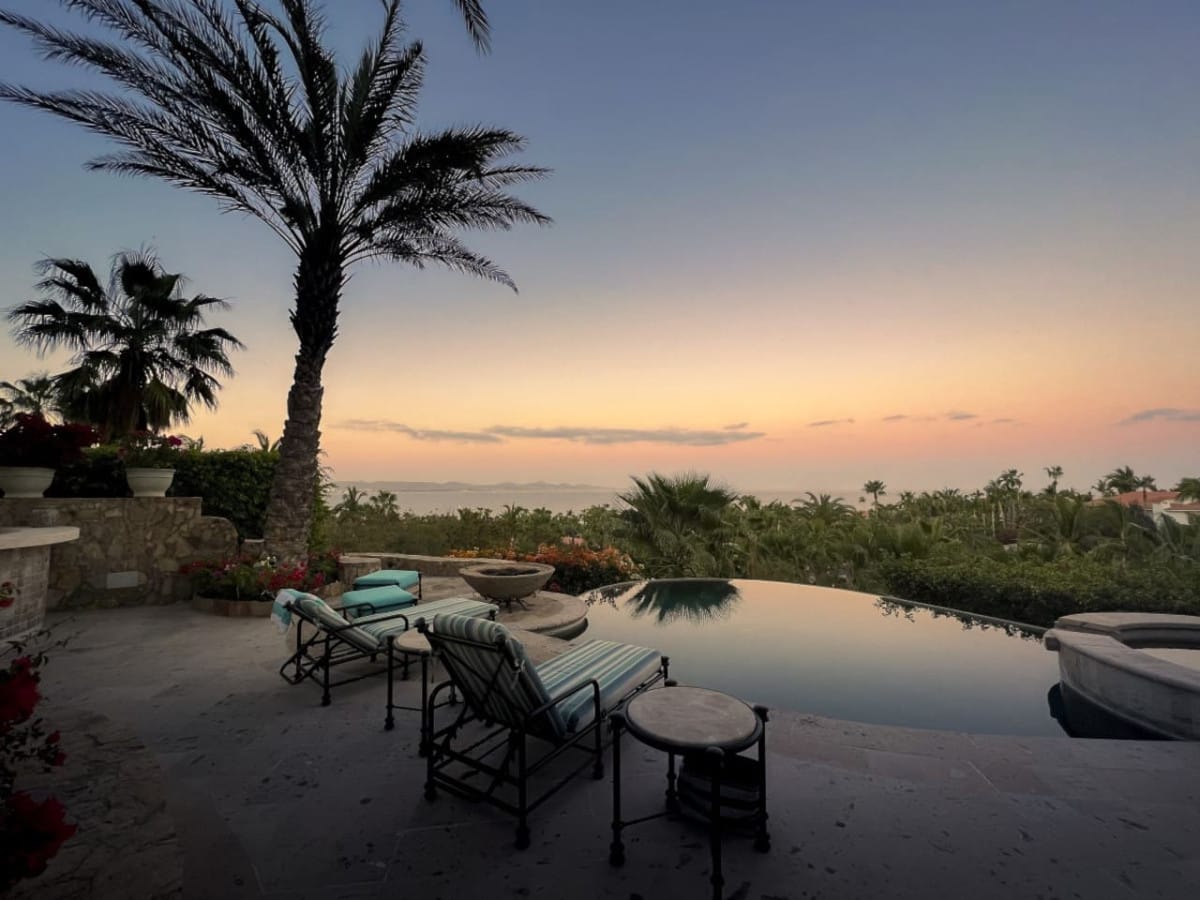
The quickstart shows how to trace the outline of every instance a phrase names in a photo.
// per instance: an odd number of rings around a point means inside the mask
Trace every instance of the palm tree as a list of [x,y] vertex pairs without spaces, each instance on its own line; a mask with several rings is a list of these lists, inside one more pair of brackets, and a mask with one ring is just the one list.
[[0,397],[0,429],[7,427],[12,416],[18,413],[26,413],[37,414],[48,420],[54,419],[60,412],[60,400],[55,379],[46,372],[41,372],[19,379],[15,383],[6,381],[0,382],[0,390],[5,396]]
[[45,259],[37,266],[44,277],[37,286],[45,298],[18,305],[7,313],[18,342],[34,347],[39,354],[61,346],[73,350],[72,368],[54,378],[65,417],[97,426],[106,438],[125,436],[135,431],[159,431],[174,422],[188,422],[193,402],[215,409],[220,384],[215,375],[233,375],[227,352],[243,345],[223,328],[203,328],[207,310],[228,308],[224,300],[201,295],[181,297],[182,275],[165,273],[153,255],[144,252],[119,254],[114,260],[107,289],[85,261],[66,259]]
[[729,518],[738,495],[726,488],[711,484],[708,475],[690,474],[671,476],[652,473],[644,478],[632,477],[635,489],[617,496],[630,507],[620,512],[626,535],[635,549],[635,556],[652,577],[721,576],[729,574]]
[[1156,479],[1152,476],[1147,475],[1138,477],[1135,482],[1135,489],[1140,489],[1142,493],[1142,504],[1143,508],[1148,508],[1147,503],[1147,490],[1157,490]]
[[339,520],[349,519],[357,517],[364,510],[365,493],[361,491],[355,486],[351,485],[345,490],[342,501],[334,507],[333,511]]
[[[303,555],[313,511],[325,362],[336,336],[341,295],[353,263],[370,259],[396,260],[420,267],[433,263],[515,287],[510,277],[492,261],[469,250],[457,236],[463,229],[508,229],[521,222],[545,224],[549,219],[504,189],[546,175],[546,170],[504,161],[523,146],[523,138],[508,130],[475,126],[420,134],[413,125],[426,63],[421,44],[404,42],[399,0],[382,0],[383,28],[350,70],[340,71],[314,0],[280,0],[280,15],[245,0],[64,0],[71,8],[120,35],[115,43],[69,32],[3,11],[0,22],[28,35],[50,57],[100,71],[128,93],[41,91],[0,83],[0,98],[52,113],[117,141],[121,151],[89,162],[92,169],[152,177],[216,198],[223,206],[261,219],[296,254],[295,303],[289,318],[299,341],[280,457],[272,486],[265,529],[269,552],[292,559]],[[486,47],[487,23],[478,0],[455,0],[478,46]]]
[[870,494],[873,499],[873,505],[878,508],[879,502],[879,496],[886,494],[886,486],[884,482],[880,480],[870,480],[864,483],[862,490],[867,494]]
[[1179,492],[1179,500],[1185,500],[1200,501],[1200,477],[1185,477],[1180,479],[1173,489]]
[[856,514],[854,508],[841,499],[826,493],[816,494],[806,491],[806,500],[799,501],[800,505],[799,510],[808,519],[821,522],[828,526],[834,525]]
[[1051,481],[1046,490],[1046,493],[1052,496],[1057,494],[1058,481],[1062,477],[1064,469],[1058,465],[1046,467],[1044,469],[1047,476]]
[[1130,466],[1124,466],[1116,469],[1104,477],[1104,481],[1108,489],[1116,493],[1128,493],[1139,489],[1139,477]]

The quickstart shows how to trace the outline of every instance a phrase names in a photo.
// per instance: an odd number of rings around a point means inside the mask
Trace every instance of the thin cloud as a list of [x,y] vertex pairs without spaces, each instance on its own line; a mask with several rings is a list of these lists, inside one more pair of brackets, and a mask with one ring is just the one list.
[[906,420],[910,418],[910,416],[903,414],[895,414],[884,417],[881,421],[885,422],[897,422]]
[[403,423],[386,420],[351,419],[340,422],[336,427],[352,430],[380,432],[391,432],[405,435],[415,440],[436,442],[445,441],[476,443],[502,443],[501,439],[493,434],[482,432],[472,432],[413,428]]
[[966,421],[979,418],[977,414],[960,411],[951,411],[946,414],[946,418],[951,421]]
[[749,422],[740,422],[723,426],[722,429],[728,431],[737,431],[742,430],[748,427]]
[[852,418],[845,418],[841,419],[832,419],[820,420],[807,423],[807,427],[824,427],[842,424],[853,424],[855,420]]
[[537,428],[498,425],[486,429],[486,434],[518,439],[551,440],[562,440],[593,445],[610,445],[630,443],[654,443],[687,446],[716,446],[755,440],[765,436],[764,432],[737,430],[699,430],[678,428],[642,429],[571,427]]
[[1119,425],[1128,425],[1157,420],[1177,422],[1200,422],[1200,410],[1173,408],[1152,408],[1139,411],[1118,422]]

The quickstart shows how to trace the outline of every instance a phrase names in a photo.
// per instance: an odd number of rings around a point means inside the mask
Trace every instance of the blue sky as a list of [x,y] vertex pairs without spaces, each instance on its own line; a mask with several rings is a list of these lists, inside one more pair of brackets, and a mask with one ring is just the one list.
[[[537,478],[615,483],[649,469],[701,468],[745,488],[856,484],[871,476],[914,487],[972,486],[1005,468],[1061,464],[1079,487],[1123,463],[1171,481],[1194,470],[1200,385],[1190,351],[1200,338],[1195,298],[1200,276],[1200,119],[1194,109],[1200,83],[1200,6],[1194,3],[1079,3],[533,2],[492,0],[493,54],[476,55],[449,0],[412,0],[406,18],[430,57],[421,126],[483,122],[508,126],[529,138],[525,160],[554,168],[553,178],[520,191],[557,224],[470,239],[517,278],[522,294],[450,274],[376,265],[358,269],[344,297],[341,335],[326,368],[325,446],[340,477],[485,480]],[[214,203],[161,185],[84,172],[82,163],[109,145],[36,112],[0,106],[0,306],[28,298],[34,260],[50,254],[83,257],[101,267],[116,250],[150,244],[199,291],[233,298],[236,310],[222,321],[247,343],[218,415],[202,414],[185,429],[218,445],[240,443],[254,426],[279,433],[294,341],[286,322],[292,259],[263,225],[218,213]],[[88,74],[39,61],[21,37],[0,31],[0,79],[42,86],[91,84]],[[333,38],[349,61],[380,16],[376,0],[326,2]],[[40,365],[0,335],[0,378],[18,377]],[[435,437],[492,428],[543,435],[490,444]],[[743,421],[758,438],[708,445],[691,438]],[[43,0],[0,0],[10,10],[68,19]],[[618,444],[562,438],[562,434],[629,432]],[[1118,423],[1157,408],[1178,412]]]

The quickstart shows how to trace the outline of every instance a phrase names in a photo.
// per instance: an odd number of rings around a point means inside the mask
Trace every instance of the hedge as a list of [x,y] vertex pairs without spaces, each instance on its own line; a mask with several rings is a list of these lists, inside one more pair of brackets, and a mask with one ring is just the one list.
[[1191,569],[1180,574],[1163,567],[1143,567],[1130,571],[1082,557],[1046,563],[1028,559],[996,560],[984,557],[965,559],[918,559],[903,557],[883,561],[880,571],[889,591],[897,597],[1041,626],[1050,627],[1058,617],[1078,612],[1123,611],[1200,614],[1200,569]]

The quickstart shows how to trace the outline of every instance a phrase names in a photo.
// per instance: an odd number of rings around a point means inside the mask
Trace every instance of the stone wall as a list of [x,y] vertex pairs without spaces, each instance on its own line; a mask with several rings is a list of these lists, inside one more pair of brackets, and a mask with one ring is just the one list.
[[28,498],[0,499],[0,527],[21,525],[38,526],[74,526],[80,528],[79,540],[50,548],[50,569],[46,600],[48,609],[60,608],[154,604],[187,599],[191,594],[190,579],[178,574],[180,565],[194,560],[230,556],[237,552],[236,529],[227,519],[201,516],[201,498]]

